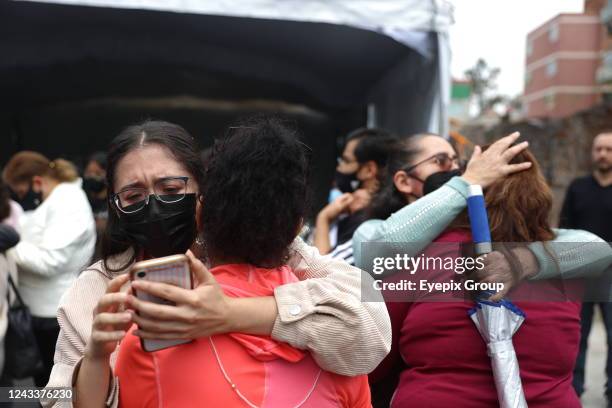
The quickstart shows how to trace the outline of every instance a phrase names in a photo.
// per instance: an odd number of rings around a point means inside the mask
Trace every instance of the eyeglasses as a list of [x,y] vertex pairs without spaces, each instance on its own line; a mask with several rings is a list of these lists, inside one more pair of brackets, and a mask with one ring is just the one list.
[[462,168],[463,164],[458,156],[451,156],[446,153],[438,153],[429,157],[415,164],[403,169],[406,173],[410,173],[412,171],[417,167],[429,161],[434,160],[437,165],[444,168],[448,168],[454,165],[459,166],[457,167]]
[[[150,197],[149,190],[145,188],[126,188],[113,195],[112,200],[117,208],[122,212],[128,214],[138,212],[148,205]],[[174,203],[180,201],[185,197],[187,190],[187,184],[189,177],[184,176],[182,177],[168,177],[157,180],[154,184],[154,195],[160,201],[166,203]]]

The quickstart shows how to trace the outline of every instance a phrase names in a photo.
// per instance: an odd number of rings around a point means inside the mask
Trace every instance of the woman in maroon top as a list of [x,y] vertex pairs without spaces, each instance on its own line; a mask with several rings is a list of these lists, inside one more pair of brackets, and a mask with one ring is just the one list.
[[[391,353],[370,376],[370,382],[374,384],[389,380],[389,375],[400,366],[399,382],[391,400],[391,408],[418,407],[444,407],[489,408],[499,406],[490,361],[485,344],[472,321],[468,317],[468,310],[474,306],[474,301],[433,302],[418,298],[410,302],[387,302],[393,329],[393,343]],[[581,406],[572,386],[572,371],[578,349],[580,333],[580,303],[570,302],[531,301],[514,303],[525,312],[527,318],[513,338],[520,369],[520,374],[527,402],[530,408],[577,408]],[[513,162],[529,161],[534,163],[529,170],[513,174],[489,187],[485,192],[485,197],[493,242],[521,242],[548,241],[555,237],[548,220],[552,204],[552,195],[532,154],[525,150],[516,156]],[[462,214],[451,228],[437,238],[436,242],[445,244],[432,245],[425,252],[425,256],[453,256],[462,256],[461,243],[472,242],[466,217]],[[429,270],[413,275],[433,281],[447,282],[462,279],[452,271],[436,271]],[[549,294],[563,295],[562,290],[552,280],[539,285],[539,289]],[[517,286],[515,291],[531,290],[523,284]]]

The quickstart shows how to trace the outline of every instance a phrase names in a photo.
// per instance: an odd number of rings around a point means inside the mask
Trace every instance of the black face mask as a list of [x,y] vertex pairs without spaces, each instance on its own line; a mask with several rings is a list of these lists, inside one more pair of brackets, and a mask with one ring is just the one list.
[[104,212],[106,212],[108,208],[108,203],[106,199],[105,198],[101,198],[101,199],[96,198],[94,199],[90,199],[89,201],[94,215]]
[[444,171],[434,173],[427,177],[424,182],[423,189],[423,194],[426,195],[438,189],[452,178],[461,175],[461,171],[457,169],[456,170]]
[[92,193],[97,194],[101,192],[105,189],[106,185],[104,179],[99,177],[84,177],[82,186],[83,190],[88,193]]
[[42,193],[37,193],[33,191],[31,184],[30,187],[26,194],[21,199],[17,194],[11,190],[11,198],[15,201],[20,204],[24,211],[30,211],[36,209],[42,202]]
[[360,181],[356,178],[357,172],[349,174],[345,174],[338,171],[336,171],[335,176],[335,184],[338,189],[343,193],[350,193],[356,190],[359,187]]
[[191,246],[195,238],[197,229],[195,220],[196,194],[188,194],[181,200],[174,203],[165,203],[157,199],[154,195],[150,196],[148,206],[133,214],[119,213],[119,223],[122,230],[129,240],[143,248],[147,257],[156,258],[176,254],[184,254]]

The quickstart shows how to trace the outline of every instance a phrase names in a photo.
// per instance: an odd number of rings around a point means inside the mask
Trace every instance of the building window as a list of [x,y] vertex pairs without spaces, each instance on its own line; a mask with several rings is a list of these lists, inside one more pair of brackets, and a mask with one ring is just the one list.
[[527,41],[526,52],[528,57],[532,55],[533,51],[533,45],[532,41]]
[[555,23],[550,26],[548,33],[548,37],[550,42],[555,42],[558,40],[559,36],[559,28],[558,24]]
[[547,76],[552,77],[556,75],[557,71],[557,62],[554,60],[547,64],[546,68],[546,72]]
[[531,72],[526,72],[525,75],[525,86],[528,86],[530,83],[532,79],[532,75]]

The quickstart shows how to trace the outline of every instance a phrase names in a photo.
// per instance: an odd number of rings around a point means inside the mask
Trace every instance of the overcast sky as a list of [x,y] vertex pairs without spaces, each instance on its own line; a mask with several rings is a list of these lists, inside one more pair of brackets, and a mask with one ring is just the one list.
[[482,57],[492,66],[502,68],[498,80],[498,91],[502,94],[514,96],[523,92],[523,84],[526,36],[531,31],[559,13],[568,13],[582,12],[584,0],[450,0],[455,9],[455,24],[451,27],[450,36],[452,55],[451,71],[455,78],[462,78],[464,71],[474,65],[478,58]]

